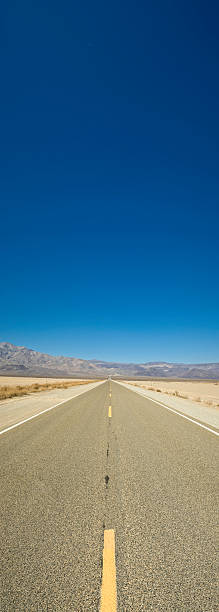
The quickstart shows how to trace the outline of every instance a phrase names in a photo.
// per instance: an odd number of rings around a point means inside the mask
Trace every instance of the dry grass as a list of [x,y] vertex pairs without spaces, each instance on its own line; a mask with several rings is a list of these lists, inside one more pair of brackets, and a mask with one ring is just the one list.
[[172,393],[173,392],[166,392],[171,395],[171,394],[184,399],[188,399],[188,395],[183,394],[185,393],[180,393],[180,392],[176,390],[176,391]]
[[67,389],[76,386],[80,385],[87,384],[97,381],[91,380],[82,380],[80,381],[76,381],[49,383],[37,383],[26,385],[20,385],[12,386],[10,385],[0,386],[0,400],[11,398],[33,393],[47,390],[60,389]]

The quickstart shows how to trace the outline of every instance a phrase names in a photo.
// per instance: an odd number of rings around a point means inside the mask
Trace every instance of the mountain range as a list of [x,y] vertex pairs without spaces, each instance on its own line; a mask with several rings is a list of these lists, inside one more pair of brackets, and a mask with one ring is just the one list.
[[219,379],[219,363],[190,364],[161,362],[131,363],[107,362],[95,359],[91,360],[80,359],[72,357],[54,356],[38,352],[22,346],[17,346],[3,341],[0,345],[0,375],[55,377],[104,378],[110,376],[115,376],[129,378],[178,378],[201,379]]

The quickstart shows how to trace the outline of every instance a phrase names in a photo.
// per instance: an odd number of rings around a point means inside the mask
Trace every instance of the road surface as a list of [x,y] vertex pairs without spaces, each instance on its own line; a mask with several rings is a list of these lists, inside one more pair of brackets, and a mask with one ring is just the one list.
[[1,588],[0,611],[50,611],[96,612],[163,611],[193,611],[210,612],[217,611],[215,526],[216,522],[216,475],[218,438],[215,434],[177,415],[112,381],[107,381],[73,399],[0,435],[1,495]]

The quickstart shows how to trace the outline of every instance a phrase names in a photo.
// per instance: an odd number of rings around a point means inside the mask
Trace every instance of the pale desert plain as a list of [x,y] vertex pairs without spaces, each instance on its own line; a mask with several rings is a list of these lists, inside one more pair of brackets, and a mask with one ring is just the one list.
[[10,376],[1,376],[0,374],[0,387],[3,386],[14,386],[21,385],[23,386],[35,384],[47,384],[48,382],[52,384],[55,383],[60,383],[65,382],[69,383],[71,382],[73,383],[82,381],[82,379],[57,378],[43,377],[30,377],[16,376],[18,377]]
[[79,379],[59,378],[55,378],[43,377],[39,378],[35,377],[26,377],[0,376],[0,401],[6,399],[23,395],[36,392],[50,390],[57,388],[61,388],[65,389],[70,387],[74,387],[78,385],[87,384],[93,382],[92,380]]
[[201,403],[206,406],[210,406],[214,408],[219,408],[219,381],[196,381],[198,380],[190,381],[180,380],[175,381],[163,380],[163,379],[155,381],[148,379],[143,381],[129,381],[129,384],[139,387],[145,390],[154,391],[175,397],[186,399],[200,404]]

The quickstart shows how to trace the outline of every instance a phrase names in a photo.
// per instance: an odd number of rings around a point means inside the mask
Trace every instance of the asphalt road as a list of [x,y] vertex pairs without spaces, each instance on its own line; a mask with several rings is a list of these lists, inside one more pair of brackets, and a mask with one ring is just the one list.
[[[217,439],[215,435],[115,383],[107,382],[0,436],[1,499],[0,504],[1,528],[1,588],[0,611],[50,612],[54,611],[97,612],[100,608],[104,536],[107,530],[114,530],[116,547],[117,611],[195,611],[208,612],[217,610],[215,525],[216,521],[216,495]],[[110,384],[113,397],[109,398]],[[110,418],[108,405],[112,405]]]

